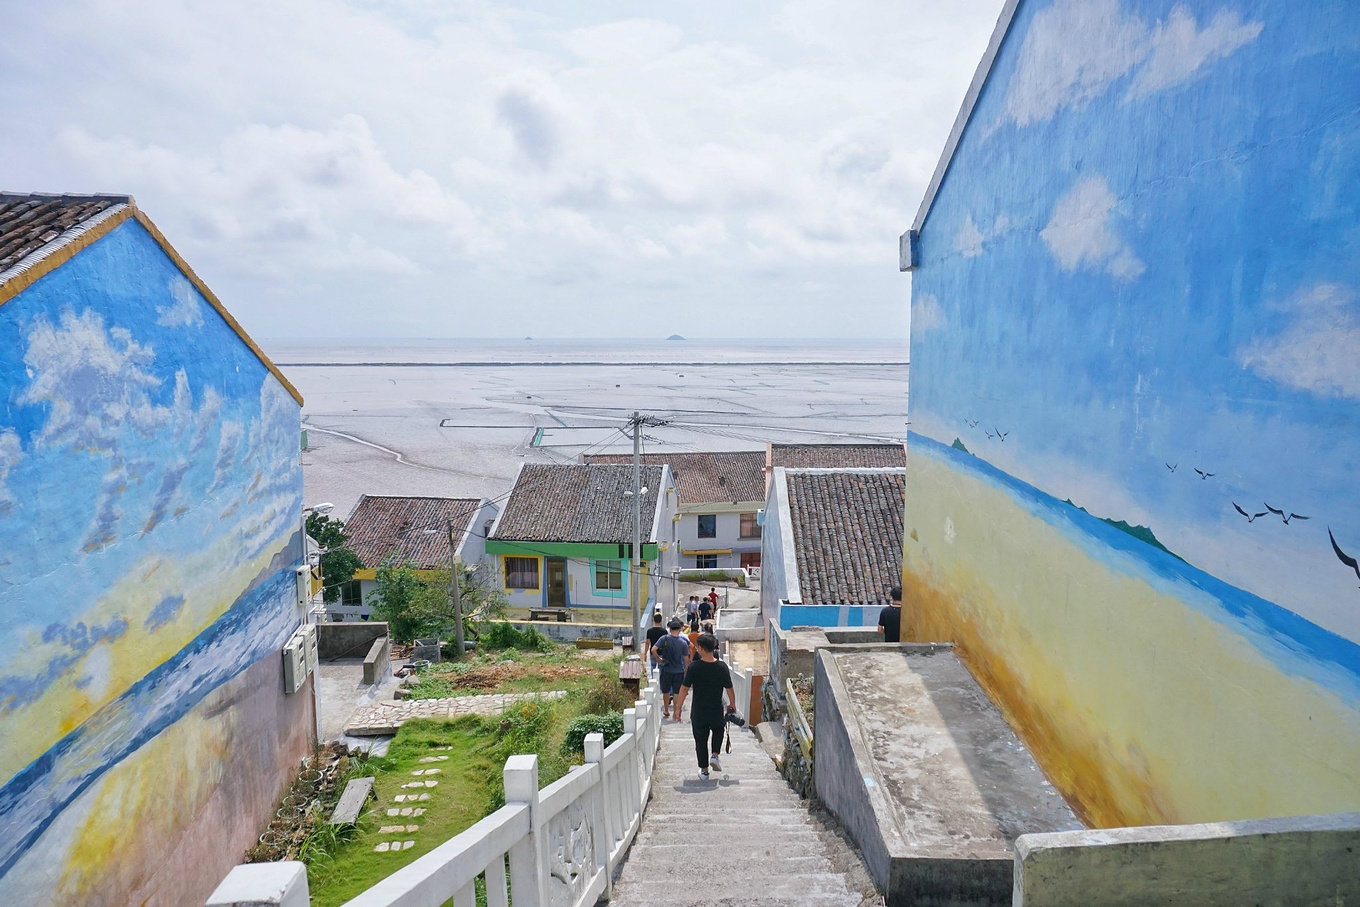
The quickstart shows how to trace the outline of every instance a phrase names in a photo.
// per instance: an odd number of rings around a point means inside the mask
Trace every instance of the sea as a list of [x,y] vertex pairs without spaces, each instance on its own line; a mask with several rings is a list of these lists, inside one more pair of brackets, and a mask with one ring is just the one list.
[[577,462],[582,453],[631,451],[624,427],[634,411],[652,417],[642,439],[645,451],[763,450],[765,443],[895,443],[904,440],[907,427],[908,350],[906,340],[548,340],[525,338],[517,340],[280,340],[260,345],[304,398],[303,421],[307,443],[301,459],[308,503],[331,503],[343,518],[363,494],[501,498],[509,491],[522,462]]

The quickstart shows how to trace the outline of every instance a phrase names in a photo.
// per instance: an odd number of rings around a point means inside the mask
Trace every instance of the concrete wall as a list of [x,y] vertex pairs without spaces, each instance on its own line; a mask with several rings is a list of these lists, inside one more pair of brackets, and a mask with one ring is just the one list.
[[314,718],[310,687],[284,695],[280,652],[302,613],[294,572],[302,559],[299,405],[141,222],[127,220],[0,307],[0,471],[0,631],[9,642],[0,658],[0,901],[6,904],[201,903],[268,822],[274,801],[309,748]]
[[937,192],[918,222],[917,268],[912,278],[912,432],[909,437],[903,616],[910,639],[953,641],[1065,796],[1097,826],[1203,822],[1360,808],[1360,621],[1355,570],[1342,559],[1360,552],[1360,496],[1354,493],[1360,419],[1360,261],[1352,242],[1360,193],[1360,66],[1360,5],[1251,0],[1189,7],[1160,0],[1025,0],[1018,4]]
[[375,621],[357,621],[340,623],[323,623],[317,625],[318,657],[323,660],[343,658],[362,658],[367,654],[374,640],[389,635],[387,622]]
[[1099,831],[1025,835],[1018,838],[1013,903],[1017,907],[1141,907],[1146,904],[1181,905],[1188,907],[1237,907],[1244,904],[1301,905],[1360,903],[1360,813],[1180,826],[1156,826]]

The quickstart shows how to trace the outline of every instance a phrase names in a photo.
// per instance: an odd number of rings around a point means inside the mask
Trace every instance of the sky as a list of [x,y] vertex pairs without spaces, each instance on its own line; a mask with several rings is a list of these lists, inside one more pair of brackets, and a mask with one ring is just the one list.
[[17,4],[6,13],[6,51],[0,58],[0,170],[6,191],[129,193],[249,332],[262,339],[385,337],[862,337],[907,337],[910,280],[897,270],[897,236],[910,226],[1003,0],[691,2],[656,6],[605,2],[497,4],[446,0],[78,0],[61,4]]

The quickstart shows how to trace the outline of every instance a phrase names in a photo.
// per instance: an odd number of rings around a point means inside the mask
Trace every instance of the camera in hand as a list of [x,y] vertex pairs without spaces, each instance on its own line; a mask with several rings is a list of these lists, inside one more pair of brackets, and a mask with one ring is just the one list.
[[726,722],[733,724],[739,727],[745,727],[747,722],[734,708],[729,707],[726,711],[724,718]]

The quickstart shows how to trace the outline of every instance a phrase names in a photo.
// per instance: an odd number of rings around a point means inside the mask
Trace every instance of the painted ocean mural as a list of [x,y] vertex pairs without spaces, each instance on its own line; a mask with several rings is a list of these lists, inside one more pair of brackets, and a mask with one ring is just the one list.
[[1012,17],[939,188],[917,217],[919,268],[913,273],[911,420],[904,581],[917,594],[915,635],[956,637],[1066,791],[1098,825],[1196,821],[1360,808],[1360,568],[1360,495],[1352,488],[1360,458],[1360,116],[1360,8],[1342,3],[1231,2],[1193,5],[1149,0],[1021,0]]
[[[0,899],[8,903],[176,901],[208,892],[250,841],[289,764],[307,749],[308,706],[303,695],[283,700],[278,652],[297,623],[295,567],[302,559],[300,525],[299,405],[141,222],[132,218],[0,307],[0,329],[10,341],[0,348],[0,624],[9,643],[0,653],[0,813]],[[207,804],[245,770],[260,778],[238,804],[218,804],[217,830],[200,827]],[[227,729],[276,744],[278,752],[257,754],[254,743],[223,738]],[[172,870],[165,862],[176,852],[199,860]],[[183,838],[201,836],[186,855]]]

